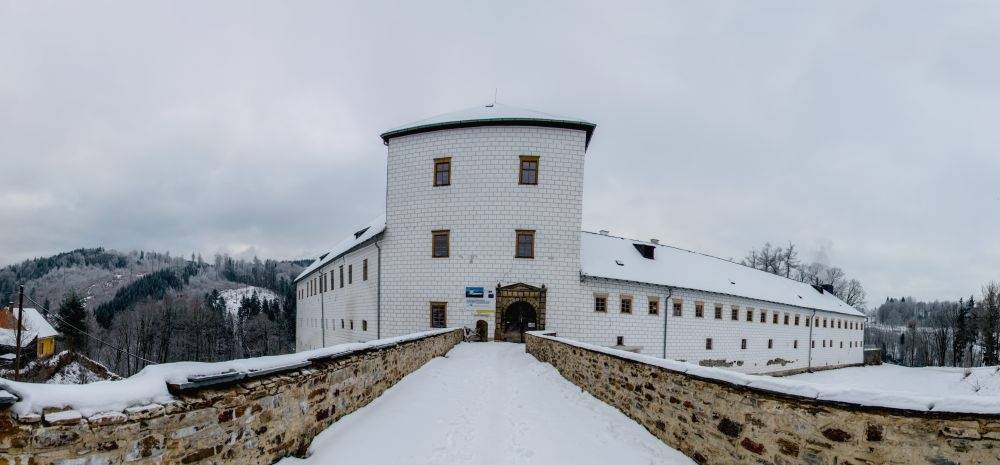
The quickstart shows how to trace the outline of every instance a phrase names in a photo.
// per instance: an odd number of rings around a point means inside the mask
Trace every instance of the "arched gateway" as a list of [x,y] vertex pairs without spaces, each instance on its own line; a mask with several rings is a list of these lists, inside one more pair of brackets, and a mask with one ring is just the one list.
[[545,312],[546,290],[545,286],[537,287],[521,283],[506,286],[498,286],[497,290],[495,331],[494,340],[501,341],[523,343],[525,331],[542,330],[545,326]]

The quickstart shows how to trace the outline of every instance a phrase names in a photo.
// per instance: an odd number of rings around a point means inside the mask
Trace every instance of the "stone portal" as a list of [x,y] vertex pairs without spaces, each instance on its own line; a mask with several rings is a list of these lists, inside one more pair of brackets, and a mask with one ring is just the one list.
[[524,331],[541,330],[545,328],[545,312],[546,290],[545,286],[537,287],[522,283],[518,283],[505,286],[497,286],[495,332],[494,339],[498,341],[519,342],[524,342]]

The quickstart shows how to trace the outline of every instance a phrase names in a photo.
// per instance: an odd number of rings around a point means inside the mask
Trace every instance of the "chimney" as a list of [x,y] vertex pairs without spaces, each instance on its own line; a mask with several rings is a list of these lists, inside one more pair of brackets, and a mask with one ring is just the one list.
[[601,230],[600,229],[599,234],[607,236],[608,234],[609,236],[609,231],[607,230]]
[[649,240],[652,244],[656,244],[659,245],[660,243],[659,239],[653,238]]

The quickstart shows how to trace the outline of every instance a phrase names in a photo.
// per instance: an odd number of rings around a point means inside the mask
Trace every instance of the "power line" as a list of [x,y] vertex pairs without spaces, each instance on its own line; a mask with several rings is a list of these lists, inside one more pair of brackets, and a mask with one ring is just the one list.
[[45,310],[46,313],[56,318],[67,327],[96,341],[104,345],[112,348],[120,352],[150,364],[156,364],[157,362],[152,361],[138,355],[132,353],[114,344],[107,342],[102,339],[74,326],[60,316],[56,313],[54,313],[48,308],[39,303],[31,297],[26,295],[25,298],[26,298],[39,307]]

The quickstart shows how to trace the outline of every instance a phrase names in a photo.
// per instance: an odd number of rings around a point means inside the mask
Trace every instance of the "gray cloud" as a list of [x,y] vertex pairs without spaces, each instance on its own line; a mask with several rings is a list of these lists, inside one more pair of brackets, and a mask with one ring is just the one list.
[[159,4],[0,2],[0,264],[83,246],[168,250],[178,253],[227,251],[277,257],[309,257],[383,209],[385,152],[378,132],[408,121],[486,102],[497,87],[503,103],[589,118],[599,124],[587,161],[584,227],[649,238],[726,257],[736,257],[767,240],[797,242],[808,259],[820,253],[864,282],[874,303],[890,295],[957,299],[998,276],[1000,209],[1000,85],[1000,6],[987,2],[829,2],[823,3],[749,2],[547,3],[528,2],[376,4],[163,2]]

